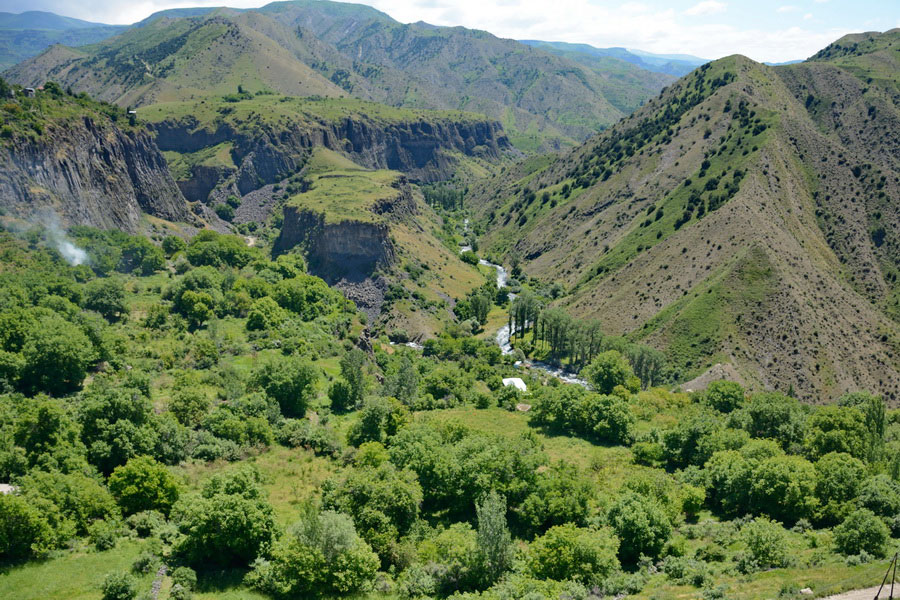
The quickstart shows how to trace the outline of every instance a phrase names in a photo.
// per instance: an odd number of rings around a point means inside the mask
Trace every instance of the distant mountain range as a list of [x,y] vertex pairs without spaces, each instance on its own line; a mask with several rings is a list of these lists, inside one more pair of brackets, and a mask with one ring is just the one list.
[[95,97],[129,106],[237,92],[237,86],[253,91],[268,90],[291,95],[351,96],[392,105],[413,108],[465,110],[484,114],[502,122],[513,143],[524,151],[549,150],[573,145],[622,118],[703,59],[661,57],[619,49],[601,50],[579,45],[523,43],[460,27],[438,27],[424,23],[402,24],[369,6],[321,1],[275,2],[258,9],[189,8],[161,11],[128,28],[92,24],[47,13],[8,15],[2,33],[32,40],[28,46],[8,49],[0,58],[7,66],[29,54],[38,54],[8,70],[6,76],[14,82],[35,85],[51,79]]
[[70,46],[77,46],[99,42],[125,30],[128,26],[108,25],[89,22],[40,11],[30,11],[19,14],[0,12],[0,71],[37,54],[54,44],[64,44]]
[[639,50],[631,50],[619,47],[605,48],[598,48],[585,44],[579,44],[560,42],[551,42],[532,40],[520,40],[524,44],[545,50],[552,53],[582,62],[586,62],[592,59],[600,61],[599,65],[603,65],[602,59],[609,58],[621,60],[634,64],[649,71],[671,75],[678,77],[685,75],[709,60],[682,54],[655,54]]

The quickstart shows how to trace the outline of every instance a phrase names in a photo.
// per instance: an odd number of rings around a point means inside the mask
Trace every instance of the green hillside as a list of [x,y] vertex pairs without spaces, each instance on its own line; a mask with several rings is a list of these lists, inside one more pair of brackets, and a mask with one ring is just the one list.
[[604,329],[655,345],[677,357],[681,378],[690,380],[718,362],[731,364],[750,381],[781,389],[791,388],[810,401],[826,400],[858,385],[859,380],[878,381],[885,396],[898,399],[900,332],[897,309],[898,212],[896,204],[900,149],[894,132],[898,119],[898,30],[879,34],[861,34],[838,41],[805,63],[772,68],[735,56],[702,66],[607,132],[550,164],[525,163],[476,191],[470,201],[489,231],[483,243],[497,256],[522,256],[524,272],[541,280],[563,282],[570,294],[556,303],[574,315],[599,319]]
[[7,77],[23,85],[36,85],[50,79],[111,102],[140,105],[234,92],[240,84],[247,91],[269,90],[290,95],[354,96],[395,106],[477,112],[502,122],[515,146],[527,151],[554,149],[572,145],[618,120],[671,81],[671,76],[651,72],[616,57],[583,64],[480,31],[399,23],[374,9],[350,4],[296,1],[275,3],[252,11],[229,10],[165,12],[108,41],[74,50],[56,47],[7,71]]

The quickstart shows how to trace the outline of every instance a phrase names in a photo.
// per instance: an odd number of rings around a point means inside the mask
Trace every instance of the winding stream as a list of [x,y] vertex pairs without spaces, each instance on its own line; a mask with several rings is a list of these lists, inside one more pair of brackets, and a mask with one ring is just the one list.
[[[588,387],[588,383],[574,374],[545,362],[526,359],[522,361],[517,361],[514,365],[541,370],[556,377],[566,383],[575,384]],[[511,345],[510,336],[510,328],[508,324],[501,327],[497,332],[495,338],[497,343],[501,349],[503,355],[511,355],[514,351]],[[507,270],[502,266],[490,262],[484,259],[480,259],[479,264],[496,269],[496,280],[498,289],[506,288],[509,277]],[[460,253],[473,250],[471,246],[465,245],[460,247]],[[509,297],[511,302],[517,295],[510,292]],[[468,218],[465,222],[466,230],[468,229]]]

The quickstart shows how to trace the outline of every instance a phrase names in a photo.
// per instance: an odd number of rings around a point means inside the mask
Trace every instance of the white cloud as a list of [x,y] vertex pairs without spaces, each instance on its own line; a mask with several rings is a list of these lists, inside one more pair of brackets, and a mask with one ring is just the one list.
[[791,5],[782,5],[782,6],[777,7],[776,12],[781,13],[796,12],[795,11],[799,10],[797,6]]
[[685,14],[693,16],[709,15],[721,13],[725,11],[727,7],[725,3],[714,0],[704,0],[693,6],[685,11]]
[[811,13],[805,13],[803,17],[804,20],[810,20],[813,18],[813,14]]
[[[712,59],[736,53],[743,54],[757,61],[779,62],[808,57],[843,35],[861,27],[858,22],[831,28],[822,25],[819,19],[801,21],[803,27],[786,28],[772,27],[762,16],[759,25],[752,21],[728,19],[732,12],[726,1],[703,0],[688,9],[692,14],[688,15],[668,3],[662,4],[648,0],[555,0],[550,4],[545,0],[498,0],[492,3],[481,0],[352,0],[371,5],[404,23],[424,21],[438,25],[459,25],[488,31],[501,37],[517,39],[536,39],[590,44],[599,47],[622,46],[660,53],[685,53]],[[29,9],[49,10],[69,16],[103,22],[130,23],[144,18],[154,11],[172,7],[226,5],[245,8],[264,5],[271,0],[136,0],[132,3],[108,0],[0,0],[0,10],[18,11]],[[696,19],[699,14],[714,14],[707,11],[727,11],[719,17]],[[866,29],[886,29],[888,24],[882,22]],[[800,0],[781,0],[797,4]]]

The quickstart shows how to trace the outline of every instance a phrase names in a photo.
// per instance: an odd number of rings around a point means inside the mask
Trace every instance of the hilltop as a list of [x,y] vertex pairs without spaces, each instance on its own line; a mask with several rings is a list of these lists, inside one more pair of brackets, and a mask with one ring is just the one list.
[[527,161],[476,189],[470,202],[490,231],[482,243],[498,256],[522,256],[524,273],[542,280],[563,282],[569,294],[557,303],[576,316],[598,318],[606,331],[666,349],[683,379],[691,379],[716,363],[729,363],[756,386],[789,390],[810,401],[823,401],[870,383],[896,403],[900,378],[897,259],[900,254],[898,198],[900,113],[897,92],[900,31],[854,35],[837,41],[805,63],[770,68],[736,55],[702,66],[616,126],[557,159]]
[[524,150],[552,149],[571,145],[608,126],[639,106],[673,78],[615,57],[587,64],[480,31],[457,27],[437,27],[421,23],[402,24],[383,13],[362,5],[297,0],[270,4],[255,10],[211,9],[164,11],[115,37],[78,49],[55,46],[7,71],[7,78],[23,85],[36,85],[51,80],[101,99],[125,105],[142,105],[236,92],[238,85],[250,92],[265,90],[291,95],[350,96],[400,107],[460,110],[480,113],[502,122],[514,144]]
[[85,21],[62,16],[53,13],[40,11],[28,11],[18,14],[0,12],[0,70],[10,67],[21,61],[36,55],[52,44],[64,44],[70,46],[77,46],[98,42],[125,30],[127,26],[109,25]]

